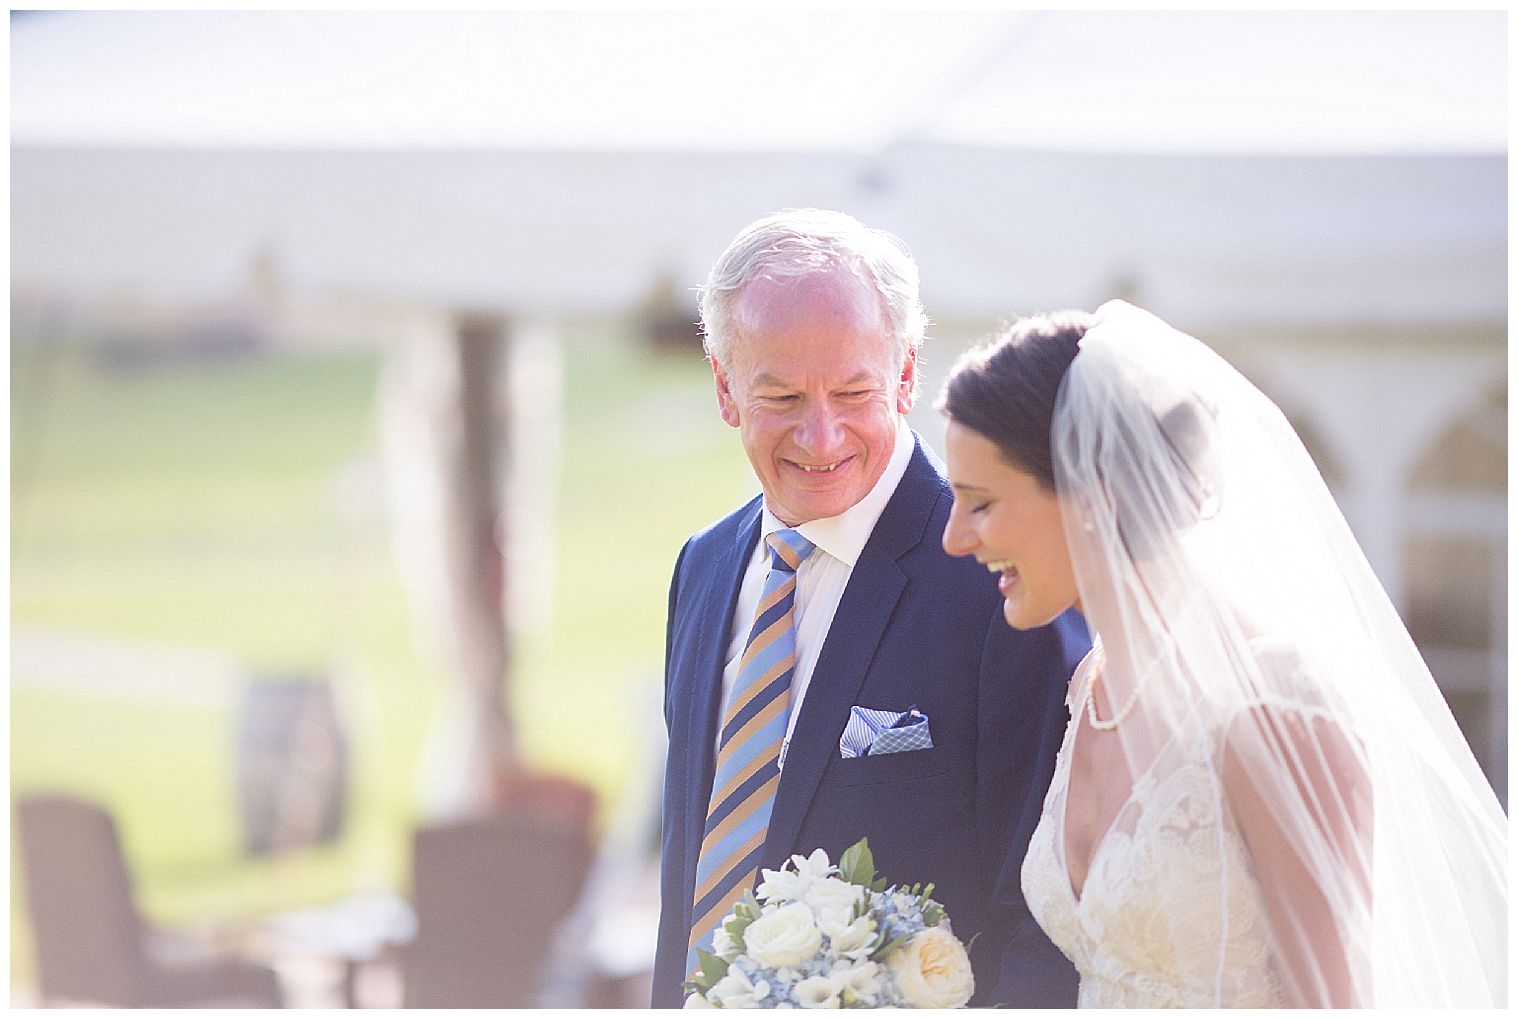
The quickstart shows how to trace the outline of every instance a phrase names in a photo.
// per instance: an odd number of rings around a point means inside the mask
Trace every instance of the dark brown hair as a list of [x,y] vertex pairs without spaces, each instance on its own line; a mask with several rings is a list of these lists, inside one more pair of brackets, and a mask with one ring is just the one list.
[[952,369],[936,406],[953,420],[994,442],[1008,462],[1034,476],[1047,490],[1055,490],[1051,433],[1057,394],[1069,366],[1078,351],[1080,340],[1095,320],[1090,314],[1075,309],[1021,318],[987,344],[963,354]]

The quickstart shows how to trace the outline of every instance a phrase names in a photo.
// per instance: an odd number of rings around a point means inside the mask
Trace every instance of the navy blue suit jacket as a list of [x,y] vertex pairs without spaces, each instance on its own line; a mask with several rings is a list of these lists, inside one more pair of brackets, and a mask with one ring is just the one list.
[[[761,866],[777,870],[791,855],[823,848],[835,862],[849,845],[867,835],[878,870],[894,883],[934,882],[959,938],[972,946],[978,1003],[1064,1008],[1075,1004],[1077,974],[1029,915],[1020,890],[1020,867],[1038,818],[1068,716],[1064,703],[1068,679],[1089,645],[1084,622],[1072,609],[1047,627],[1019,633],[1004,623],[995,579],[976,561],[949,557],[939,544],[953,498],[940,466],[919,440],[905,475],[870,536],[847,584],[800,709],[773,808]],[[664,709],[669,735],[662,836],[661,912],[652,1005],[678,1008],[683,995],[694,878],[712,781],[725,649],[744,567],[758,539],[762,503],[758,498],[687,541],[676,565],[670,591]],[[914,705],[929,718],[932,749],[842,760],[837,746],[853,705],[903,711]]]

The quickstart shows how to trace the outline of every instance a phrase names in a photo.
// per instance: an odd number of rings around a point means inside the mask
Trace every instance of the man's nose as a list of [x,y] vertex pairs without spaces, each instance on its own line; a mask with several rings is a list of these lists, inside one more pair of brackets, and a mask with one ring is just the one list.
[[826,460],[826,455],[838,450],[843,443],[844,433],[839,417],[830,407],[817,407],[807,410],[793,437],[800,447],[809,453]]

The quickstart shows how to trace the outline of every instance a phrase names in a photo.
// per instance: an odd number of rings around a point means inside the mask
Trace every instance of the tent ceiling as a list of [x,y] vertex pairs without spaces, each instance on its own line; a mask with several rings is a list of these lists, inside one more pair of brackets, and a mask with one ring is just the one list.
[[1500,12],[734,12],[477,12],[46,13],[22,15],[12,23],[12,138],[17,143],[355,148],[432,147],[753,150],[873,150],[904,139],[1065,150],[1247,152],[1497,152],[1506,146],[1506,20]]
[[1096,303],[1123,287],[1186,323],[1501,320],[1506,314],[1506,23],[1504,15],[1402,12],[1070,14],[991,11],[947,14],[313,13],[49,13],[12,16],[12,285],[84,298],[125,293],[176,300],[224,300],[269,256],[287,288],[558,314],[626,309],[664,278],[690,288],[741,224],[781,206],[839,207],[903,235],[920,260],[931,313],[941,321]]

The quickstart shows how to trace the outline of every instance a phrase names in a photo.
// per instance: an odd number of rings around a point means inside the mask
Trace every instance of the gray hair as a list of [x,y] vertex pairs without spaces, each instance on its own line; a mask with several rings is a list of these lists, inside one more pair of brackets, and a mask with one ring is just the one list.
[[709,358],[725,369],[730,365],[728,358],[736,331],[735,308],[743,287],[757,278],[794,279],[842,266],[879,295],[882,310],[901,360],[920,347],[929,321],[919,298],[919,270],[904,242],[891,233],[867,227],[845,213],[810,208],[785,210],[757,220],[742,230],[720,257],[700,290],[699,307],[705,348]]

